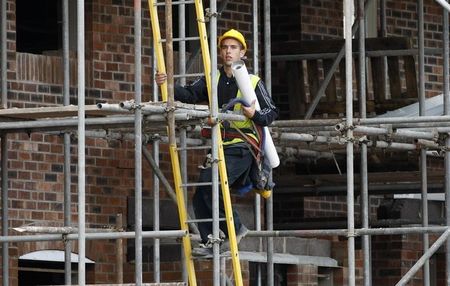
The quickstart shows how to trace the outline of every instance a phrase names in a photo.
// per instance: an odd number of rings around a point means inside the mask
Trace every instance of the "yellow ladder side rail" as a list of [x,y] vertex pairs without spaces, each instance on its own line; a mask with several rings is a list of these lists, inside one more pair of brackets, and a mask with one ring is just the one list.
[[[148,0],[151,22],[153,38],[154,56],[156,56],[157,62],[157,69],[159,73],[166,73],[166,70],[163,50],[161,38],[161,34],[160,29],[156,1],[154,0]],[[161,90],[162,100],[167,101],[168,96],[167,81],[160,86]]]
[[209,102],[213,102],[211,100],[211,62],[209,49],[207,33],[206,28],[206,21],[204,16],[202,0],[195,0],[195,5],[197,21],[201,48],[202,58],[203,62],[204,70],[207,86]]
[[[180,223],[180,228],[185,231],[189,232],[189,229],[187,221],[187,210],[184,195],[184,191],[181,186],[182,182],[178,153],[176,143],[174,144],[170,144],[169,149],[171,160],[172,170],[174,178],[174,182]],[[166,73],[164,57],[157,11],[156,0],[148,0],[152,29],[155,54],[157,58],[157,64],[158,72]],[[197,286],[194,262],[192,258],[192,250],[191,241],[189,235],[185,235],[182,239],[183,248],[185,256],[185,261],[187,266],[189,286]],[[168,96],[167,83],[164,83],[161,87],[161,92],[163,101],[167,101]]]
[[[189,229],[187,221],[187,211],[184,196],[184,191],[181,186],[182,182],[178,153],[177,149],[176,144],[171,144],[169,148],[172,164],[172,169],[174,177],[175,190],[177,199],[178,210],[181,229],[189,232]],[[194,266],[194,262],[192,258],[192,250],[191,241],[189,235],[187,235],[182,237],[182,240],[185,257],[185,261],[187,266],[189,285],[192,286],[197,286],[196,275]]]
[[[235,280],[235,285],[242,286],[243,284],[240,262],[237,244],[236,233],[231,203],[230,191],[228,181],[222,138],[219,131],[217,135],[218,149],[218,155],[219,159],[218,164],[219,174],[223,200],[228,231],[228,237],[230,244],[230,251],[232,260],[233,272]],[[204,11],[201,0],[195,0],[195,4],[198,27],[204,68],[208,92],[209,102],[212,103],[211,96],[211,63],[208,40],[206,28],[206,22],[203,11]]]
[[231,203],[231,199],[225,160],[223,146],[222,142],[222,138],[219,131],[218,138],[218,144],[219,148],[218,153],[219,161],[218,163],[220,180],[226,219],[228,231],[228,237],[230,244],[230,252],[232,260],[233,272],[235,280],[235,285],[242,286],[243,284],[241,268],[235,229],[232,207]]

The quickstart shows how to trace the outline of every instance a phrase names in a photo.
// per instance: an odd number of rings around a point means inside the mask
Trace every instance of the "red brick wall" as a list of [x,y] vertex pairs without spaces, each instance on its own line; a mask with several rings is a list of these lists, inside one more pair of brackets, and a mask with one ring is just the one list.
[[[86,103],[91,104],[101,101],[116,102],[134,98],[134,77],[133,2],[129,0],[92,0],[86,2]],[[9,135],[9,166],[10,170],[9,203],[10,228],[33,222],[39,225],[63,222],[63,171],[63,140],[59,135],[27,134],[22,133]],[[102,227],[115,224],[116,213],[126,214],[126,197],[134,194],[134,143],[125,141],[111,141],[89,138],[86,142],[86,217],[88,227]],[[16,53],[15,42],[15,1],[9,0],[7,4],[8,28],[8,98],[10,107],[25,107],[50,106],[62,103],[62,63],[57,55],[33,55]],[[323,0],[319,1],[285,1],[273,3],[273,24],[284,18],[287,22],[273,27],[273,39],[279,41],[336,38],[342,35],[342,1]],[[249,43],[249,59],[253,50],[251,18],[252,6],[249,0],[230,0],[219,21],[219,34],[230,28],[237,28],[243,32]],[[87,256],[96,261],[95,275],[96,283],[111,283],[115,278],[115,249],[113,240],[89,241],[87,245]],[[414,11],[415,1],[388,1],[388,24],[396,24],[389,26],[388,35],[415,36],[415,28],[412,23],[417,18]],[[151,80],[152,76],[149,20],[147,2],[143,2],[143,51],[142,56],[144,101],[151,98]],[[428,0],[426,4],[426,47],[439,47],[439,34],[441,13],[434,1]],[[62,249],[61,242],[11,244],[11,280],[13,286],[17,281],[17,261],[19,256],[30,251],[46,249]],[[333,201],[311,198],[304,205],[310,216],[345,214],[345,199]],[[77,223],[77,145],[75,140],[72,144],[72,222]],[[72,103],[76,104],[76,57],[72,54],[70,70]],[[176,280],[180,279],[177,264],[163,266],[164,278]],[[167,147],[162,145],[160,157],[167,178],[171,178]],[[440,74],[435,77],[428,76],[427,89],[428,94],[439,92]],[[430,73],[440,73],[441,59],[427,58],[426,70]],[[143,184],[143,195],[151,196],[152,178],[145,174]],[[194,170],[202,160],[200,156],[190,157],[188,170]],[[132,266],[126,263],[127,281],[134,281]],[[146,264],[144,278],[151,282],[151,266]],[[209,276],[207,266],[199,263],[198,267],[203,270],[206,280]],[[143,174],[152,173],[145,160]],[[409,12],[401,14],[398,10],[406,6]],[[292,206],[293,214],[297,207],[295,203]],[[165,192],[161,192],[162,198],[166,198]],[[189,178],[194,179],[196,174],[191,174]],[[74,253],[78,248],[74,242]],[[11,235],[18,234],[10,230]],[[249,268],[244,264],[243,269]]]
[[317,278],[318,272],[318,267],[314,265],[289,265],[287,271],[287,286],[318,286]]
[[[197,285],[202,286],[210,286],[213,278],[213,267],[210,260],[198,260],[194,263],[196,271]],[[161,275],[160,280],[163,282],[178,282],[182,281],[182,265],[178,262],[166,262],[160,264],[161,270]],[[134,264],[130,263],[124,265],[124,283],[133,282],[135,275]],[[249,286],[249,266],[247,261],[241,261],[241,269],[243,284],[245,286]],[[144,264],[143,267],[144,274],[143,280],[149,282],[154,281],[153,272],[153,264]],[[234,282],[234,278],[231,261],[227,259],[226,266],[226,279]]]
[[[382,283],[395,284],[404,276],[423,254],[422,234],[409,234],[407,235],[399,235],[377,236],[373,238],[372,251],[373,283],[378,284]],[[445,273],[442,269],[445,269],[445,263],[444,254],[438,252],[434,256],[436,259],[436,277],[437,285],[444,285]],[[423,277],[422,268],[413,276],[408,285],[423,285]],[[439,236],[434,235],[430,235],[430,247]]]
[[[342,37],[342,24],[343,8],[342,1],[321,0],[319,1],[302,1],[301,8],[301,34],[302,40],[317,39],[339,38]],[[386,1],[386,10],[387,36],[398,36],[411,37],[417,49],[417,40],[418,18],[416,5],[417,1],[411,0],[403,0],[401,1]],[[425,48],[442,48],[442,9],[436,1],[426,0],[424,3],[424,10]],[[426,92],[428,96],[442,93],[442,58],[439,56],[426,56],[425,65],[425,70],[427,77],[425,81],[426,87]]]
[[[10,235],[19,235],[10,228],[32,223],[44,226],[63,225],[63,136],[34,133],[30,134],[18,133],[9,135],[9,217]],[[117,102],[134,98],[134,76],[133,1],[86,1],[86,104],[93,104],[99,101]],[[86,222],[88,228],[103,228],[115,224],[116,214],[120,213],[126,216],[127,196],[134,195],[134,142],[124,141],[86,138]],[[59,55],[35,55],[15,52],[15,1],[8,1],[8,98],[10,107],[29,107],[62,105],[62,61]],[[115,280],[115,240],[87,241],[86,255],[96,262],[95,283],[109,283]],[[17,262],[19,256],[32,251],[48,249],[63,249],[62,242],[13,243],[10,248],[16,252],[11,254],[11,285],[17,285]],[[77,226],[77,142],[74,136],[71,146],[72,196],[72,224]],[[77,75],[75,54],[71,52],[70,77],[72,103],[76,104],[76,89]],[[144,89],[149,90],[150,72],[149,42],[147,40],[143,56],[144,70]],[[151,196],[152,176],[145,175],[143,179],[143,196]],[[170,164],[162,162],[162,168],[166,173],[167,178],[171,181]],[[152,174],[148,163],[143,161],[143,174]],[[161,160],[167,160],[167,148],[163,145],[161,149]],[[73,243],[73,251],[77,253],[77,242]],[[191,164],[196,164],[199,160],[190,160]],[[165,192],[161,192],[161,198],[166,198]]]

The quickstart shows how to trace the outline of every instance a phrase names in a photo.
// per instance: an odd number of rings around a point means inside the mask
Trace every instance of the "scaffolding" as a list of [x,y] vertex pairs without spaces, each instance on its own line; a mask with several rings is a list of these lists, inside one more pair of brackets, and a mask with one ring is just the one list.
[[[2,108],[0,118],[13,119],[1,121],[2,195],[2,245],[3,285],[9,285],[9,242],[48,241],[65,241],[65,284],[71,285],[70,269],[71,240],[78,241],[78,285],[86,285],[85,258],[86,240],[135,238],[135,285],[152,285],[143,283],[142,262],[142,238],[155,238],[154,267],[154,282],[158,285],[169,285],[160,282],[159,239],[169,237],[183,237],[189,234],[185,231],[159,231],[159,192],[154,191],[154,231],[142,231],[142,154],[150,161],[155,172],[154,190],[159,190],[160,181],[170,193],[170,187],[158,167],[159,137],[153,143],[153,155],[141,145],[149,140],[148,133],[164,133],[164,129],[156,128],[153,123],[166,122],[167,109],[179,125],[205,122],[213,115],[204,107],[158,102],[157,89],[154,89],[154,102],[144,103],[141,98],[142,74],[140,61],[142,48],[141,37],[141,1],[134,1],[135,89],[135,100],[114,104],[85,105],[84,1],[77,1],[78,97],[78,107],[69,105],[68,0],[63,0],[64,86],[64,106],[20,109],[8,109],[7,89],[6,0],[1,0],[1,74]],[[346,164],[347,227],[342,229],[320,230],[273,230],[273,198],[266,200],[266,230],[261,230],[261,213],[256,213],[256,230],[250,232],[249,236],[267,238],[267,285],[274,285],[274,237],[314,237],[335,235],[347,238],[348,266],[348,285],[355,285],[355,237],[363,237],[364,285],[371,285],[371,270],[370,236],[377,235],[418,233],[423,235],[423,255],[396,285],[405,285],[423,267],[424,285],[429,285],[429,258],[443,245],[450,249],[450,200],[450,139],[448,135],[450,118],[448,14],[450,7],[445,1],[437,1],[443,8],[443,85],[444,116],[425,116],[424,54],[424,33],[423,0],[418,0],[419,39],[418,43],[419,75],[419,103],[420,117],[397,117],[367,118],[365,102],[365,54],[364,7],[369,1],[358,0],[358,21],[352,25],[353,0],[344,0],[345,29],[345,44],[335,60],[334,70],[341,58],[345,56],[346,110],[345,119],[309,119],[323,94],[327,85],[328,73],[308,111],[306,120],[277,121],[272,126],[282,152],[333,158],[329,153],[284,146],[285,143],[300,142],[345,146]],[[64,227],[72,226],[70,208],[70,132],[78,132],[78,229],[46,229],[44,234],[9,236],[8,231],[8,133],[25,132],[64,132]],[[90,136],[117,136],[99,132],[98,129],[117,130],[117,134],[124,131],[135,144],[135,232],[91,232],[86,229],[85,192],[85,137]],[[367,156],[369,147],[400,150],[420,150],[421,191],[423,220],[421,227],[381,228],[374,229],[369,227],[369,194]],[[428,208],[427,155],[444,156],[445,175],[444,186],[446,201],[446,226],[428,226]],[[359,118],[353,117],[353,72],[352,37],[359,30],[359,84],[360,91]],[[354,160],[355,146],[359,147],[361,165],[360,188],[362,206],[361,229],[355,228],[355,179]],[[253,55],[254,73],[259,74],[258,57],[258,0],[253,0],[253,22],[255,50]],[[270,41],[264,42],[265,82],[271,92],[271,52]],[[217,27],[216,1],[212,0],[209,12],[212,16],[210,25],[211,41],[215,43]],[[264,0],[264,40],[270,38],[270,0]],[[189,144],[198,145],[202,141],[188,138],[186,129],[181,129],[179,141],[182,149]],[[219,257],[214,258],[214,285],[219,285],[220,270]],[[214,115],[220,119],[235,120],[243,119],[238,115],[219,113]],[[184,5],[180,5],[180,37],[184,37]],[[367,140],[368,135],[385,135],[395,140]],[[212,71],[216,70],[216,52],[213,43],[211,51]],[[430,246],[428,237],[430,233],[440,234],[439,238]],[[450,252],[446,252],[446,274],[450,274]],[[180,62],[180,73],[186,75],[185,60],[182,56]],[[185,171],[187,162],[186,153],[181,153],[181,163]],[[256,209],[260,210],[261,202],[258,195],[255,200]],[[180,56],[185,54],[184,45],[180,44]],[[216,218],[214,224],[217,230],[219,222]],[[36,234],[37,229],[25,229]],[[322,131],[321,135],[316,135],[315,131]],[[257,283],[261,284],[260,272]],[[186,271],[183,276],[187,282]]]

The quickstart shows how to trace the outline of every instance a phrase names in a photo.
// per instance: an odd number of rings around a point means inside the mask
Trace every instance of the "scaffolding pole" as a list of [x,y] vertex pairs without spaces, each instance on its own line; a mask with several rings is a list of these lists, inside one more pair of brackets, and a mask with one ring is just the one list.
[[[425,116],[425,70],[424,66],[425,62],[424,49],[424,5],[423,0],[418,0],[417,4],[418,22],[418,39],[419,57],[418,55],[419,69],[419,116]],[[419,165],[421,176],[421,189],[422,211],[422,225],[427,228],[428,225],[428,207],[427,184],[427,157],[426,152],[428,151],[424,148],[420,150]],[[430,274],[429,261],[427,260],[423,265],[423,286],[430,286]],[[429,245],[429,237],[427,233],[422,234],[423,251],[427,252]]]
[[[359,66],[359,91],[358,89],[359,97],[359,110],[361,118],[366,118],[367,113],[366,102],[366,63],[365,48],[366,30],[365,19],[364,0],[358,0],[358,8],[359,34],[359,56],[358,60]],[[368,176],[367,153],[367,146],[366,142],[361,142],[360,163],[360,190],[361,194],[360,198],[361,210],[361,219],[363,228],[369,228],[369,214],[370,205],[368,189]],[[371,243],[370,245],[371,237],[365,234],[362,238],[363,262],[364,286],[370,286],[372,283],[371,275],[372,277],[371,260]]]
[[[442,51],[443,57],[443,105],[444,115],[450,115],[450,107],[449,74],[449,55],[450,51],[449,46],[450,43],[449,38],[449,20],[448,9],[443,9],[443,47]],[[450,139],[449,134],[446,134],[445,142],[447,150],[445,153],[444,162],[444,185],[446,217],[446,225],[450,227],[450,153],[447,151],[450,150]],[[447,238],[446,245],[446,285],[450,285],[450,240]]]
[[[73,240],[80,240],[81,236],[77,232],[72,234],[42,234],[38,235],[18,236],[4,236],[0,237],[0,242],[15,242],[50,241],[60,241],[64,239]],[[82,237],[86,240],[94,240],[125,239],[131,239],[135,238],[137,234],[133,231],[134,232],[105,232],[85,233]],[[156,238],[183,237],[187,235],[187,232],[183,230],[175,230],[171,231],[142,231],[142,238]]]
[[[155,170],[159,170],[159,164],[160,140],[156,139],[153,143],[152,147],[155,166],[153,174],[153,231],[159,231],[160,229],[160,180]],[[154,240],[153,267],[154,275],[154,283],[161,283],[160,250],[160,241],[157,237]],[[159,97],[158,93],[159,89],[154,80],[153,83],[153,102],[159,102]],[[157,62],[155,50],[153,48],[152,52],[153,74],[156,74],[157,71],[155,67],[157,67]],[[173,198],[176,202],[176,196],[174,193]],[[144,156],[149,157],[145,153],[145,147],[144,150]],[[148,157],[147,159],[151,163]],[[166,184],[170,187],[168,183]]]
[[[70,105],[70,75],[69,71],[70,67],[69,48],[69,4],[68,0],[63,0],[62,6],[63,22],[63,96],[63,102],[64,106]],[[64,204],[63,202],[64,210],[64,226],[69,227],[71,224],[71,191],[70,148],[70,132],[64,132],[64,146],[63,150],[64,154]],[[72,283],[72,276],[71,261],[72,245],[72,241],[64,240],[64,262],[65,284],[70,286]]]
[[[7,133],[1,133],[1,157],[2,161],[1,165],[2,191],[2,236],[8,236],[8,219],[9,221],[8,211],[8,137]],[[0,42],[1,48],[1,90],[2,108],[7,108],[7,50],[7,0],[1,0],[1,38]],[[3,282],[2,285],[9,286],[9,246],[7,242],[3,242],[2,245],[2,278]]]
[[[11,131],[28,128],[67,127],[78,127],[79,146],[78,151],[79,229],[78,234],[56,235],[8,236],[7,134],[2,133],[2,236],[0,240],[3,246],[3,285],[8,285],[8,243],[12,242],[52,240],[77,239],[79,244],[79,285],[85,285],[85,244],[87,239],[104,239],[135,238],[136,244],[136,285],[142,284],[142,237],[185,236],[185,231],[161,232],[157,231],[155,222],[155,231],[151,233],[142,231],[142,128],[141,89],[141,3],[135,3],[135,102],[134,117],[128,116],[111,123],[111,118],[103,119],[85,119],[84,106],[85,95],[84,70],[84,3],[77,1],[78,19],[78,118],[57,123],[48,121],[32,122],[16,122],[0,124],[0,128]],[[379,235],[407,233],[422,233],[424,242],[424,254],[419,260],[397,285],[404,285],[420,267],[424,266],[424,285],[429,285],[429,271],[428,260],[438,247],[447,241],[448,248],[450,206],[450,159],[447,151],[445,155],[445,179],[447,227],[428,227],[427,194],[428,189],[426,157],[428,145],[435,148],[450,148],[450,140],[446,137],[446,146],[435,145],[431,142],[423,141],[419,144],[411,144],[381,141],[361,142],[361,161],[363,166],[361,170],[362,212],[363,229],[354,229],[354,142],[345,139],[347,160],[347,229],[319,231],[273,231],[273,200],[269,199],[266,207],[267,231],[250,231],[249,236],[268,237],[268,285],[273,285],[273,236],[305,236],[338,235],[348,237],[348,253],[349,285],[355,285],[355,236],[363,236],[365,262],[364,267],[365,285],[370,285],[370,251],[370,235]],[[86,233],[85,222],[85,150],[86,125],[117,124],[117,122],[130,126],[134,123],[135,144],[136,226],[135,232],[115,234],[95,233]],[[368,224],[367,147],[379,147],[383,148],[396,146],[404,150],[414,150],[418,145],[422,146],[420,157],[421,183],[423,210],[423,227],[376,229],[370,229]],[[446,123],[450,122],[448,79],[448,12],[444,11],[444,105],[445,115],[440,117],[426,116],[424,110],[424,88],[423,9],[423,1],[419,0],[419,83],[420,117],[410,118],[366,118],[365,103],[364,27],[362,23],[364,11],[360,11],[360,90],[361,98],[360,105],[361,119],[353,119],[352,88],[352,33],[350,11],[354,1],[346,0],[344,4],[344,13],[346,17],[345,42],[344,48],[346,69],[346,117],[344,123],[340,120],[303,122],[297,126],[323,126],[327,123],[342,124],[346,138],[353,139],[356,132],[395,135],[396,137],[435,140],[436,136],[435,132],[421,132],[406,130],[398,130],[394,133],[385,128],[377,128],[362,125],[385,124],[426,124],[430,126],[439,122]],[[271,91],[270,38],[270,1],[264,0],[266,66],[265,73],[268,90]],[[6,1],[2,0],[2,105],[6,108],[6,41],[4,34],[6,27]],[[211,41],[213,83],[216,76],[215,49],[217,24],[214,16],[211,23]],[[209,113],[194,110],[178,113],[178,117],[189,121],[193,117],[208,117]],[[65,168],[70,167],[70,151],[70,138],[68,132],[64,133],[65,154]],[[67,58],[64,54],[64,96],[64,104],[67,105],[69,83],[66,84],[68,68]],[[65,179],[65,219],[67,215],[66,209],[70,209],[70,182]],[[444,232],[435,244],[429,247],[428,232]],[[214,256],[214,285],[218,285],[220,270],[216,261],[219,256]],[[298,134],[308,141],[330,140],[329,136],[315,136],[309,140],[310,134]],[[169,128],[175,128],[176,112],[169,112]],[[167,51],[172,51],[171,27],[168,27]],[[214,237],[218,237],[218,216],[214,215]],[[211,13],[215,15],[216,1],[211,0]],[[173,86],[173,76],[169,70],[169,88]],[[447,273],[450,272],[450,257],[447,251]],[[214,106],[211,116],[221,118]],[[171,18],[171,11],[168,7],[171,1],[166,1],[166,8]],[[169,97],[168,108],[173,107],[173,98]],[[168,142],[177,142],[171,134]],[[289,135],[281,134],[280,138],[288,139]],[[65,226],[70,225],[70,220],[64,219]],[[185,147],[186,139],[183,135],[181,139]],[[214,253],[218,254],[218,248],[215,244]],[[156,158],[159,150],[155,148],[154,152]],[[155,194],[159,189],[159,185],[155,185]],[[164,113],[157,110],[157,106],[152,112]],[[64,25],[64,37],[66,37],[66,25]],[[155,205],[160,198],[155,196]],[[218,203],[218,192],[214,198]],[[213,84],[212,95],[216,92]],[[257,67],[257,58],[255,58],[255,68]],[[217,187],[217,178],[213,180]],[[440,132],[448,133],[447,129]],[[173,91],[168,93],[173,97]],[[342,141],[338,138],[335,143]],[[446,278],[449,285],[450,278]],[[168,17],[165,22],[170,22]],[[155,273],[160,270],[155,268]]]
[[[258,0],[252,0],[252,11],[253,15],[252,19],[253,37],[253,70],[255,75],[259,75],[259,35],[258,20],[259,12],[258,14],[259,9]],[[254,200],[255,218],[254,222],[255,224],[255,228],[257,231],[261,230],[261,196],[255,196]],[[256,276],[256,282],[257,286],[262,286],[262,278],[261,263],[257,263],[256,270],[257,271]],[[262,241],[261,237],[258,242],[259,246],[258,245],[258,249],[261,253],[263,249]]]
[[[420,268],[426,265],[433,254],[447,241],[450,234],[450,230],[447,230],[436,240],[432,246],[427,249],[421,257],[413,266],[402,278],[395,286],[399,286],[406,285],[411,278],[420,270]],[[426,284],[430,284],[428,283],[424,283],[424,285]]]
[[[272,54],[271,51],[271,33],[270,0],[264,0],[264,17],[263,15],[264,23],[264,43],[265,81],[267,90],[270,95],[272,94],[272,84],[271,61]],[[273,238],[269,237],[267,240],[267,249],[266,282],[268,286],[274,286],[274,262],[273,253],[274,249]],[[266,229],[270,231],[273,230],[273,196],[270,196],[266,201]]]
[[84,1],[78,0],[77,3],[77,47],[78,55],[77,59],[78,83],[78,164],[78,221],[79,229],[78,252],[79,261],[78,262],[78,283],[80,286],[84,286],[86,282],[86,274],[85,270],[86,258],[86,235],[85,230],[86,226],[85,199],[85,176],[86,172],[85,167],[85,99],[85,44],[84,5]]
[[[134,112],[134,132],[135,136],[134,140],[135,152],[135,230],[136,234],[135,241],[135,281],[136,285],[141,285],[143,281],[142,266],[142,183],[142,116],[142,112],[140,108],[137,108]],[[142,57],[141,53],[142,47],[142,23],[141,19],[142,5],[142,1],[134,1],[134,80],[135,102],[137,106],[140,106],[142,98],[142,68],[141,61]]]
[[[348,236],[348,229],[317,229],[313,230],[285,230],[267,231],[251,231],[246,235],[249,237],[304,237],[327,236]],[[430,226],[428,227],[402,227],[378,228],[374,229],[372,228],[364,229],[366,228],[354,229],[353,236],[374,235],[390,235],[405,234],[428,233],[443,233],[449,230],[449,226]]]
[[[353,74],[352,41],[352,13],[354,4],[353,0],[344,0],[344,8],[345,28],[344,32],[345,44],[345,80],[346,102],[346,115],[347,129],[346,134],[347,138],[353,138],[352,121],[353,123],[353,99],[352,78]],[[346,143],[347,157],[347,216],[348,238],[348,280],[349,286],[355,286],[355,249],[354,226],[354,151],[352,142]]]
[[[2,183],[2,236],[8,237],[8,222],[9,218],[8,211],[8,157],[8,133],[1,134],[1,165],[2,169],[1,173]],[[6,241],[2,243],[2,263],[3,285],[9,285],[9,245]]]
[[[223,154],[223,150],[219,150],[219,145],[220,127],[216,120],[219,112],[218,107],[218,85],[216,84],[218,80],[217,65],[217,5],[217,0],[210,0],[210,10],[211,14],[210,23],[209,54],[210,52],[210,75],[206,74],[206,79],[210,78],[210,110],[212,120],[216,122],[212,127],[211,144],[212,144],[211,153],[214,162],[211,167],[212,177],[212,217],[213,221],[212,226],[212,235],[214,241],[219,241],[220,237],[219,233],[220,229],[219,218],[220,214],[219,209],[220,200],[219,189],[219,166],[217,162],[220,158],[220,153]],[[213,286],[220,286],[220,245],[217,243],[213,243]],[[222,196],[224,200],[223,204],[225,205],[226,196]],[[205,73],[208,71],[207,67],[205,67]],[[221,183],[225,178],[221,178]]]
[[[186,149],[187,143],[187,139],[186,128],[182,127],[180,130],[180,145],[181,149],[179,152],[180,156],[181,176],[183,182],[187,182],[187,153]],[[186,10],[185,4],[181,3],[178,6],[178,37],[181,39],[186,39]],[[179,48],[178,59],[178,72],[181,76],[186,74],[186,42],[183,40],[178,41]],[[188,274],[184,250],[180,249],[181,254],[182,268],[182,277],[184,282],[188,282]],[[185,86],[186,84],[186,77],[181,77],[179,80],[180,85]],[[183,188],[185,198],[188,198],[187,193],[187,189]],[[186,209],[188,209],[187,200],[186,201]]]

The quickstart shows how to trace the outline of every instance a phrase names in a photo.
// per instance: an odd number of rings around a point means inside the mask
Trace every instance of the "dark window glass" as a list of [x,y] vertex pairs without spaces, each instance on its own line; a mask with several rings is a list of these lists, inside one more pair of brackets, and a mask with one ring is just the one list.
[[41,54],[45,51],[57,50],[61,48],[61,36],[60,5],[58,0],[41,0],[37,1],[17,0],[16,3],[16,15],[17,37],[17,51],[36,54]]

